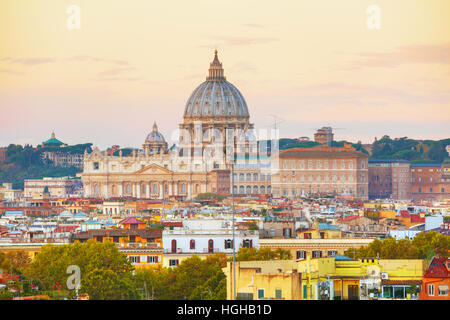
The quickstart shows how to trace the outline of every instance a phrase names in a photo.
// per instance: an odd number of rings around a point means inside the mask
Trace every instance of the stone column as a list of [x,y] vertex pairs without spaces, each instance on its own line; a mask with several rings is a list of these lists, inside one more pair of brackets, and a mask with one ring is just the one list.
[[160,182],[160,188],[159,199],[163,199],[164,197],[164,183],[162,182]]
[[136,195],[137,193],[137,198],[141,198],[141,189],[140,191],[141,187],[141,183],[139,181],[137,184],[137,190]]
[[132,184],[132,196],[135,197],[136,193],[136,184],[134,182],[130,183]]
[[169,184],[169,196],[172,196],[173,194],[173,184],[171,181]]
[[189,182],[191,181],[187,182],[187,199],[191,199],[191,182]]
[[146,194],[146,198],[150,198],[150,194],[151,184],[150,182],[147,183]]
[[119,186],[119,196],[122,197],[123,195],[123,183],[120,183]]

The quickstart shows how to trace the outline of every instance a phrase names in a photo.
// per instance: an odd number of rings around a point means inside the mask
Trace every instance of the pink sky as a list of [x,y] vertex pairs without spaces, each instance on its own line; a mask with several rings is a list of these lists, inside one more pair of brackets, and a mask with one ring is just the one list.
[[[47,139],[53,130],[60,140],[70,144],[91,142],[103,149],[114,144],[137,147],[142,145],[155,120],[167,140],[182,120],[185,103],[194,88],[205,80],[214,49],[218,49],[227,79],[240,89],[246,99],[255,128],[267,128],[273,124],[273,114],[284,120],[280,125],[280,136],[285,137],[312,136],[316,128],[328,125],[336,127],[335,138],[368,143],[385,134],[395,137],[441,139],[450,137],[450,2],[446,0],[376,0],[372,1],[350,0],[342,1],[328,0],[308,1],[288,0],[280,2],[266,0],[231,1],[219,0],[177,1],[118,0],[114,1],[48,0],[2,0],[0,4],[0,146],[16,143],[29,143],[35,145]],[[381,30],[369,30],[366,25],[368,4],[377,4],[381,10]],[[67,28],[67,7],[73,4],[81,8],[81,29],[72,31]]]

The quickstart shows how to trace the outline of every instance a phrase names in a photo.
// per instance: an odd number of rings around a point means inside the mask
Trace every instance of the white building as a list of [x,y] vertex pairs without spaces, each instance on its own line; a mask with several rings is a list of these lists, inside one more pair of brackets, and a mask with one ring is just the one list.
[[[162,236],[164,252],[166,260],[170,261],[171,255],[178,256],[183,253],[188,256],[195,254],[199,255],[204,254],[210,254],[220,252],[228,254],[233,254],[233,235],[231,219],[196,219],[194,220],[182,220],[182,227],[174,227],[169,229],[165,229]],[[258,230],[235,230],[236,252],[242,247],[259,248],[259,235]],[[169,266],[178,265],[175,263]]]
[[104,214],[113,215],[120,215],[124,210],[124,202],[108,202],[104,201],[102,205],[102,211]]

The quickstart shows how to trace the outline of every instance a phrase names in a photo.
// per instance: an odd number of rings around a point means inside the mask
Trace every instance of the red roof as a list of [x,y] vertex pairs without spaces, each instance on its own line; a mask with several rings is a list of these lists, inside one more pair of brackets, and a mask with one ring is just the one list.
[[144,222],[134,217],[129,217],[119,222],[119,224],[145,224]]
[[360,217],[356,215],[349,215],[351,216],[342,217],[344,218],[339,218],[338,221],[342,221],[345,222],[354,220]]
[[183,223],[181,222],[164,222],[163,225],[169,227],[182,227],[183,225]]
[[450,273],[448,268],[446,267],[449,263],[450,258],[440,257],[434,257],[432,261],[426,271],[424,275],[426,277],[437,277],[441,278],[442,277],[450,277]]
[[74,225],[76,226],[58,226],[54,231],[55,233],[62,232],[69,232],[73,231],[79,227],[79,226]]
[[411,222],[416,223],[425,223],[425,218],[420,217],[420,215],[416,214],[412,214],[411,216],[410,214]]
[[402,217],[406,218],[410,217],[410,215],[408,211],[406,210],[401,210],[400,213]]

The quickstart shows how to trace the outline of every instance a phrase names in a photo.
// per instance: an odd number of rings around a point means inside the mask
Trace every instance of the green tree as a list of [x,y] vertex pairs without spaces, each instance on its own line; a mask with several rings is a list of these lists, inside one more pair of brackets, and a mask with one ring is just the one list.
[[135,300],[139,299],[139,295],[130,276],[131,275],[122,274],[119,276],[111,270],[99,269],[94,269],[87,274],[83,279],[81,285],[80,293],[87,293],[90,300]]
[[24,272],[28,279],[37,281],[43,290],[52,290],[56,282],[65,287],[68,276],[67,271],[68,266],[75,265],[80,268],[81,276],[81,285],[83,285],[83,280],[86,275],[93,270],[108,270],[114,273],[118,277],[126,278],[130,274],[133,268],[126,255],[122,254],[112,242],[99,243],[89,239],[86,243],[76,243],[65,245],[44,245],[39,253]]
[[429,252],[434,250],[437,255],[444,257],[449,257],[448,250],[450,246],[450,237],[433,231],[431,232],[422,232],[416,235],[412,240],[406,239],[397,240],[390,237],[381,240],[376,239],[367,246],[356,249],[355,248],[351,248],[345,251],[345,255],[352,258],[371,258],[378,257],[382,259],[427,259]]

